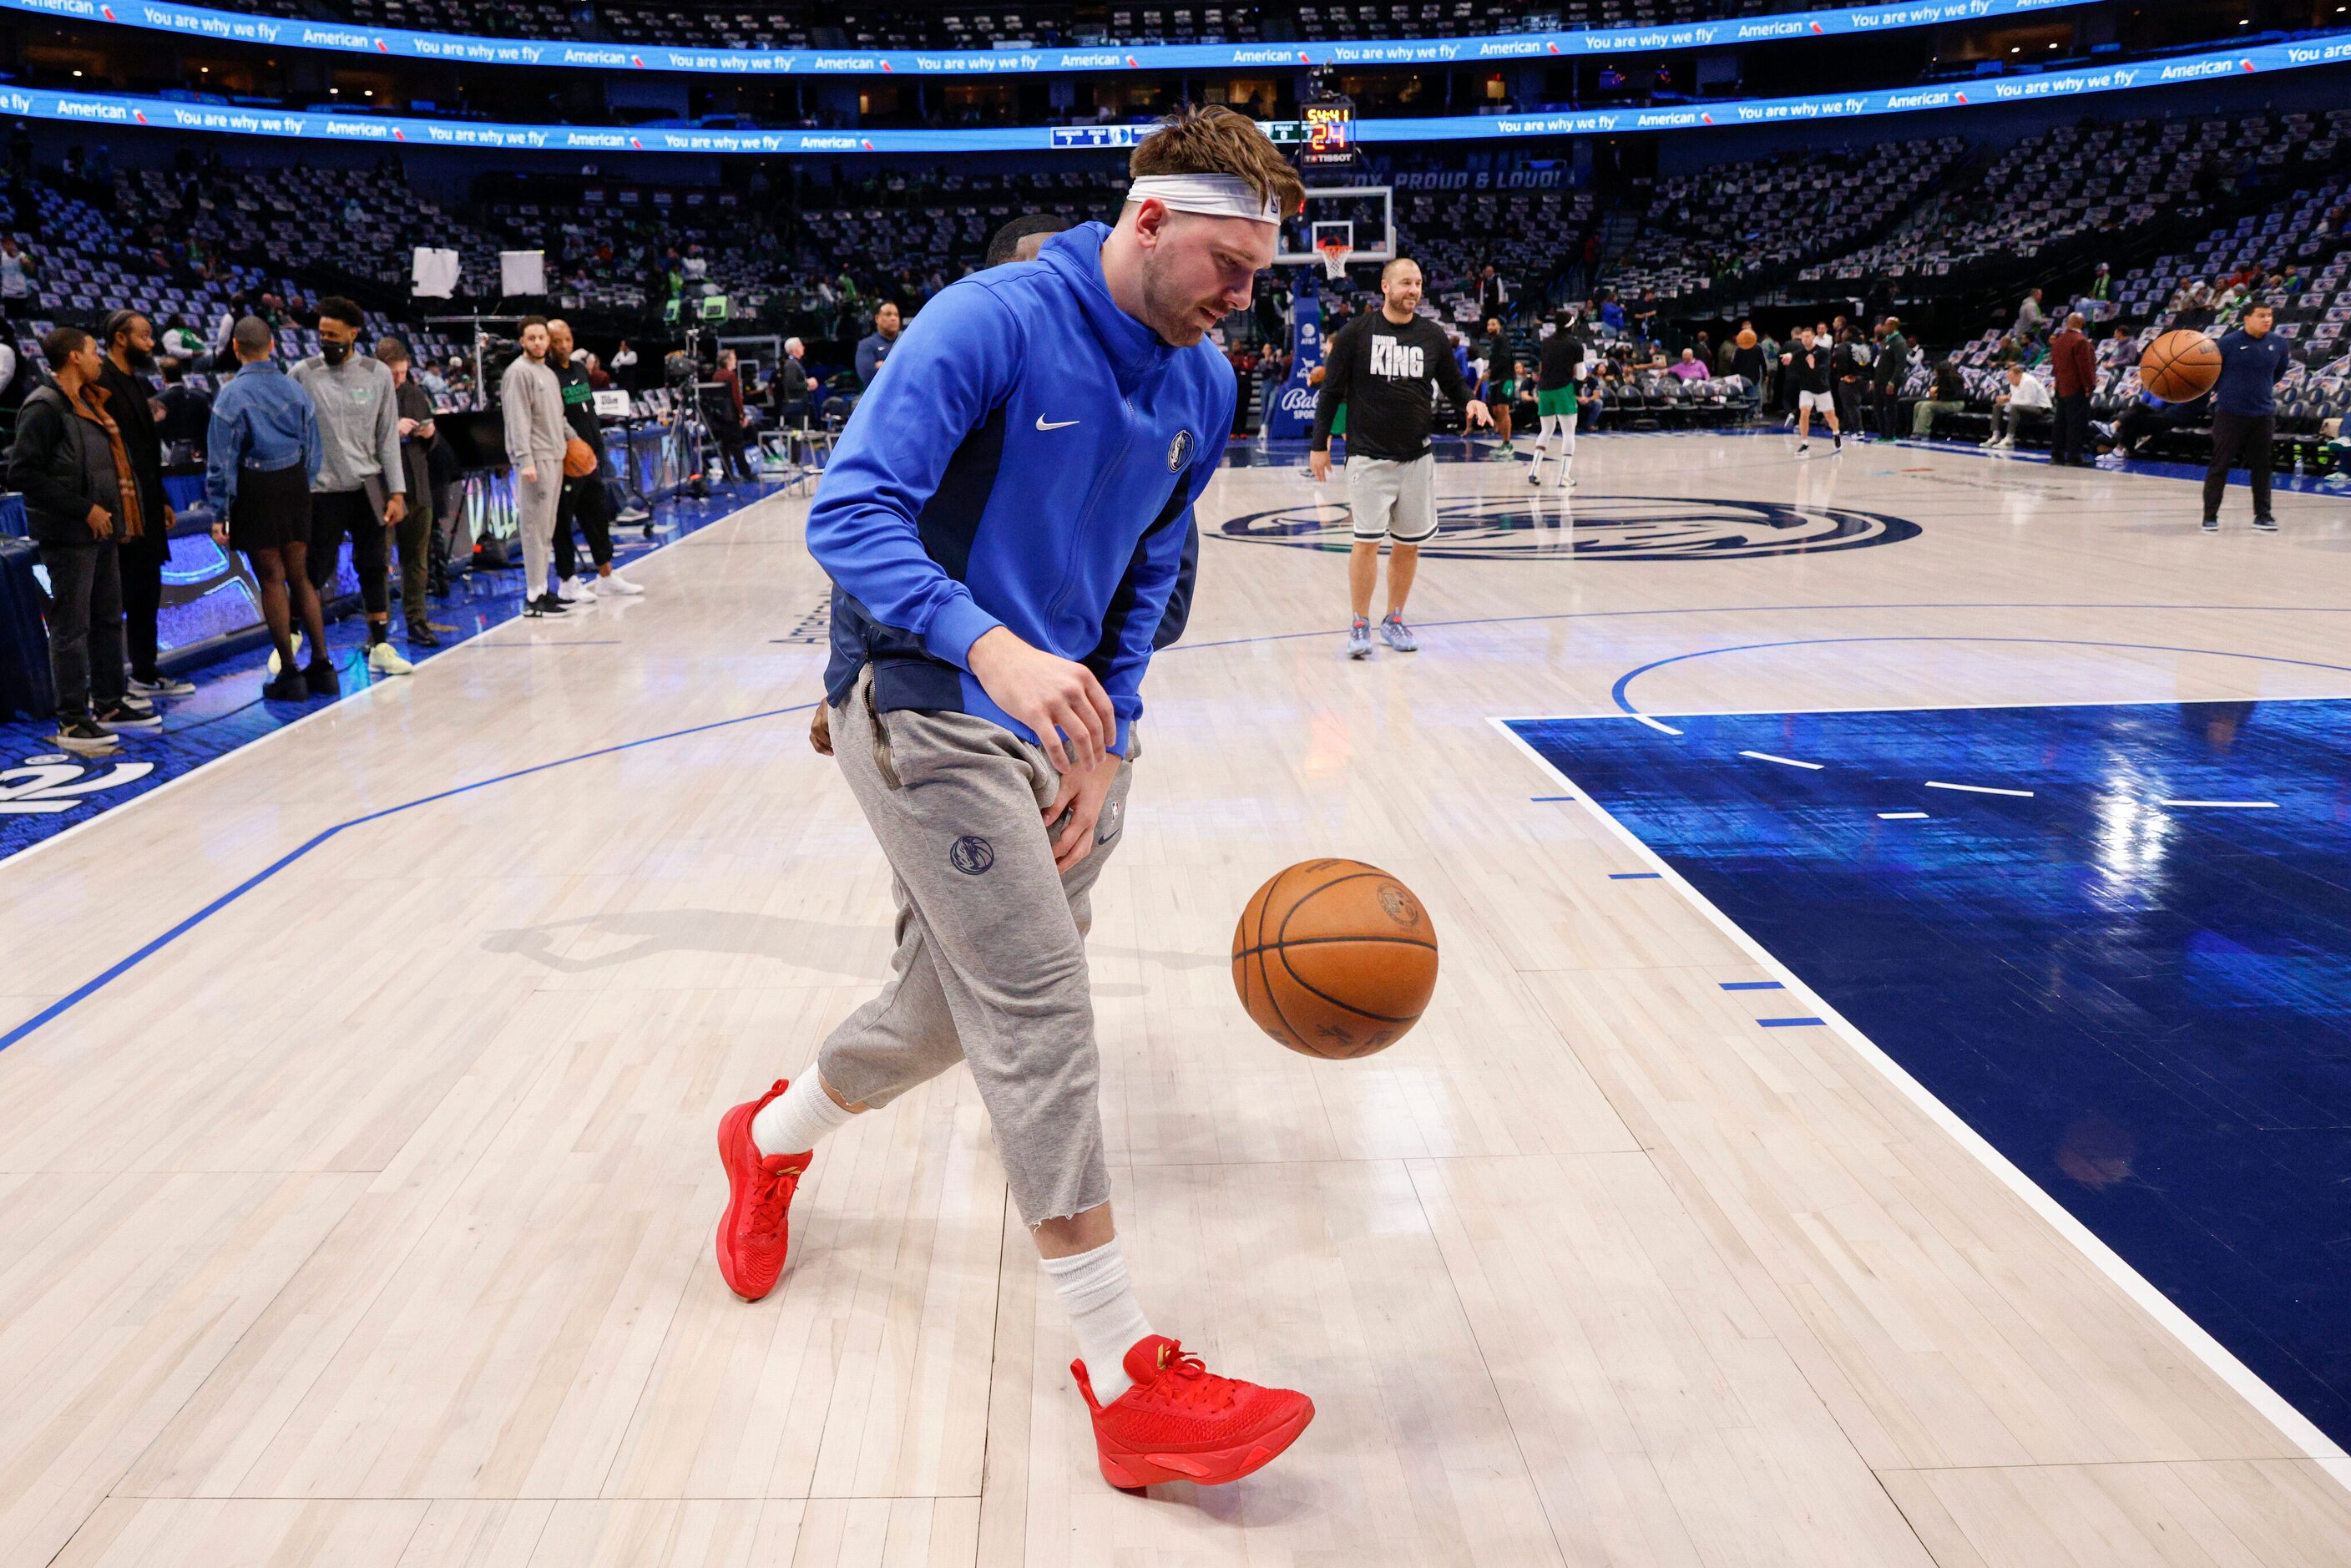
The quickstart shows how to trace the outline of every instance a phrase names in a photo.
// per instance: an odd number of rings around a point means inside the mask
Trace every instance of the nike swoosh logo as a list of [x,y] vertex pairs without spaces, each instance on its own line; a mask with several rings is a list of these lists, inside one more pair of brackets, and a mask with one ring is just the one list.
[[1081,422],[1075,420],[1058,422],[1048,422],[1040,413],[1036,420],[1035,428],[1040,432],[1047,432],[1074,425]]

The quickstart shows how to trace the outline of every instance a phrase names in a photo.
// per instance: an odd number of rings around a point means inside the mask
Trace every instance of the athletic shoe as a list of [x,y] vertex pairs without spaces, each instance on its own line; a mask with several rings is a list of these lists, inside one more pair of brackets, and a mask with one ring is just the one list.
[[1991,444],[1997,448],[2006,450],[2014,448],[2015,443],[2013,436],[2003,436]]
[[99,703],[95,706],[95,722],[101,729],[116,733],[157,730],[162,727],[162,720],[156,710],[141,699],[127,696],[111,703]]
[[301,668],[282,671],[266,683],[261,693],[265,699],[284,702],[305,702],[312,695],[308,681]]
[[100,727],[89,717],[85,716],[68,723],[61,723],[59,729],[49,740],[60,749],[78,755],[90,756],[105,755],[119,749],[120,743],[115,735]]
[[1382,638],[1392,650],[1402,653],[1415,653],[1419,648],[1416,640],[1401,619],[1400,612],[1392,612],[1381,622],[1380,632]]
[[1842,452],[1844,438],[1841,432],[1833,432],[1833,450]]
[[1347,644],[1348,658],[1359,660],[1370,657],[1373,652],[1368,619],[1357,618],[1352,623]]
[[1528,478],[1528,483],[1531,486],[1540,486],[1541,483],[1541,469],[1542,460],[1539,455],[1534,461]]
[[310,694],[314,696],[339,697],[340,694],[339,674],[330,661],[323,657],[315,659],[302,673]]
[[134,675],[130,677],[127,683],[129,690],[135,695],[149,698],[157,697],[180,698],[194,695],[195,687],[192,683],[160,674],[154,680],[143,680]]
[[613,521],[617,524],[626,525],[642,523],[650,519],[651,513],[643,507],[631,505],[623,507],[615,515]]
[[406,639],[413,646],[424,648],[434,648],[443,644],[431,623],[421,620],[409,620],[406,624]]
[[386,641],[373,643],[368,651],[367,663],[371,674],[395,676],[407,675],[413,673],[413,664],[402,655],[392,643]]
[[1092,1416],[1101,1471],[1112,1486],[1130,1490],[1175,1480],[1214,1486],[1238,1480],[1281,1455],[1315,1416],[1311,1400],[1300,1392],[1262,1386],[1210,1374],[1199,1357],[1184,1354],[1177,1340],[1151,1334],[1127,1350],[1123,1364],[1134,1385],[1105,1407],[1098,1403],[1083,1361],[1072,1362],[1071,1372]]
[[557,591],[557,596],[567,604],[585,605],[596,602],[598,596],[593,590],[577,580],[565,578]]
[[1795,449],[1796,455],[1802,455],[1809,451],[1809,441],[1799,442]]
[[[298,631],[293,632],[291,639],[294,661],[298,668],[301,665],[303,646],[303,633]],[[268,676],[275,677],[281,673],[281,662],[278,653],[273,648],[266,664]]]
[[2252,525],[2255,530],[2269,533],[2274,533],[2279,530],[2275,518],[2269,517],[2256,517]]
[[645,590],[634,581],[617,575],[598,578],[595,585],[599,597],[636,597],[644,595]]
[[560,616],[568,612],[569,606],[552,593],[542,593],[538,597],[525,600],[522,612],[525,616],[533,618]]
[[721,1118],[717,1145],[729,1184],[729,1200],[716,1232],[716,1253],[720,1270],[728,1287],[745,1301],[759,1301],[773,1289],[786,1263],[789,1236],[789,1208],[800,1177],[812,1157],[812,1151],[789,1155],[762,1155],[751,1135],[756,1114],[787,1089],[789,1081],[779,1080],[760,1098],[735,1106]]
[[2217,517],[2207,517],[2203,518],[2200,525],[2201,530],[2207,533],[2217,533],[2220,529],[2220,525]]

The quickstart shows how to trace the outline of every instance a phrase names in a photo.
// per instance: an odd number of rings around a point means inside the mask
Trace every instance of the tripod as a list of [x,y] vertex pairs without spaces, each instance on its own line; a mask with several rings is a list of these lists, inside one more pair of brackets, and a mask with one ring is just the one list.
[[705,456],[709,434],[702,402],[705,391],[725,391],[722,383],[702,382],[699,371],[700,327],[686,326],[683,376],[671,375],[678,402],[660,449],[654,471],[654,493],[663,497],[683,492],[701,500],[709,495]]

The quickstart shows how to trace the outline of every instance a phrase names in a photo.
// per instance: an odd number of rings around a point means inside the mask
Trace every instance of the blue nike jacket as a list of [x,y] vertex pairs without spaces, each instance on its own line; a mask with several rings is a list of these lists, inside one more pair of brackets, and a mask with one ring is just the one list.
[[1186,555],[1192,504],[1217,470],[1234,413],[1237,384],[1228,364],[1208,342],[1173,349],[1113,302],[1099,259],[1109,228],[1093,222],[1053,236],[1034,262],[1001,266],[961,279],[931,300],[905,330],[854,412],[822,478],[806,526],[810,550],[834,582],[827,697],[839,704],[870,663],[877,707],[958,711],[984,716],[1032,741],[1039,737],[992,702],[967,667],[971,644],[1000,624],[1038,648],[1088,665],[1105,687],[1119,720],[1114,749],[1123,756],[1141,708],[1140,685]]

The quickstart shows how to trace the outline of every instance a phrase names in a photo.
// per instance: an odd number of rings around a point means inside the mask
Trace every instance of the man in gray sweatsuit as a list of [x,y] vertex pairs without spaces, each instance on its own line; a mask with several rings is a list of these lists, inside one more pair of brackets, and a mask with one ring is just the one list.
[[567,434],[560,383],[545,361],[550,341],[547,319],[534,315],[522,322],[518,337],[522,350],[501,375],[500,393],[507,448],[512,469],[525,570],[525,615],[563,614],[568,607],[549,590],[553,536],[563,480],[562,465]]
[[405,516],[405,477],[400,449],[396,390],[388,366],[354,350],[365,318],[358,306],[349,299],[330,297],[319,302],[320,352],[298,363],[290,373],[316,405],[324,459],[313,485],[311,533],[305,566],[324,603],[336,573],[341,541],[348,533],[369,627],[368,665],[376,675],[408,674],[413,667],[390,642],[389,573],[391,531]]

